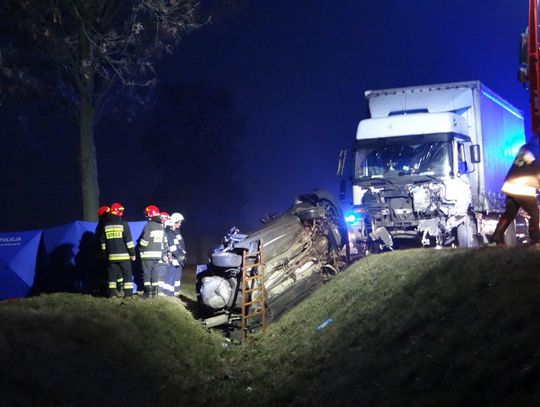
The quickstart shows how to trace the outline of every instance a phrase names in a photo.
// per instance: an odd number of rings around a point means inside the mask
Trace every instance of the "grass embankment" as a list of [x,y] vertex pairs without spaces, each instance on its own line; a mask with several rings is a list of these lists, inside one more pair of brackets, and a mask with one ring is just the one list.
[[[243,388],[251,387],[250,400],[261,398],[268,404],[307,405],[379,405],[392,406],[415,405],[540,405],[540,253],[528,249],[503,250],[490,248],[475,250],[412,250],[368,257],[338,276],[268,330],[267,335],[246,348],[240,359],[248,364],[246,370],[253,373],[242,379]],[[318,333],[315,328],[327,318],[333,318],[334,323]]]
[[[479,405],[540,405],[540,252],[525,249],[503,250],[490,248],[475,250],[412,250],[368,257],[354,264],[269,327],[265,336],[255,335],[243,346],[229,351],[223,349],[223,340],[217,333],[208,333],[195,321],[181,304],[172,300],[142,301],[111,300],[71,295],[53,295],[0,305],[0,318],[3,328],[0,334],[0,393],[7,404],[34,405],[287,405]],[[329,317],[335,322],[319,331],[315,328]]]
[[0,337],[0,406],[100,406],[155,405],[159,406],[196,405],[212,402],[212,384],[221,368],[222,337],[218,333],[209,334],[203,330],[181,303],[175,300],[160,299],[156,301],[115,299],[111,300],[71,294],[54,294],[12,303],[3,303],[0,307],[0,319],[2,326]]

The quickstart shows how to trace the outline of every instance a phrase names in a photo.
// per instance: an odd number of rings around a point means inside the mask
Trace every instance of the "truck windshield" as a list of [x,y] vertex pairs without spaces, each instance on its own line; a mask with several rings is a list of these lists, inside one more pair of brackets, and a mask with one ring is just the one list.
[[380,145],[374,144],[364,147],[358,147],[356,154],[356,177],[389,177],[411,175],[415,174],[420,175],[443,176],[450,175],[452,171],[451,162],[451,144],[447,141],[432,141],[418,144],[400,143],[385,143]]

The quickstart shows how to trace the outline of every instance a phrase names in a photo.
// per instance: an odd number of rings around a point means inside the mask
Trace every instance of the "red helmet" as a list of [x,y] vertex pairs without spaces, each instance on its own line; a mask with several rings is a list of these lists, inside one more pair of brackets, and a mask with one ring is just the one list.
[[124,207],[119,203],[113,203],[110,208],[110,213],[113,215],[121,217],[122,216],[124,211]]
[[110,212],[111,208],[108,206],[101,206],[98,210],[98,217],[100,217],[106,213]]
[[160,214],[160,215],[162,222],[164,222],[170,219],[170,215],[166,212],[162,211]]
[[160,211],[159,211],[158,207],[157,207],[153,205],[150,205],[145,208],[145,215],[149,218],[160,215]]

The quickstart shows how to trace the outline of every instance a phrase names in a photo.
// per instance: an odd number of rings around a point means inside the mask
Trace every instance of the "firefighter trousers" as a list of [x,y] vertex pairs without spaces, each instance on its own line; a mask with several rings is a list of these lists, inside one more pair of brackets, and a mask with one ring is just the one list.
[[143,278],[144,282],[144,293],[147,295],[158,295],[159,291],[159,287],[163,284],[164,270],[164,265],[159,262],[159,259],[146,259],[142,261]]
[[133,287],[132,268],[131,261],[127,260],[128,261],[110,262],[108,268],[109,292],[109,297],[114,297],[118,295],[118,286],[123,280],[124,292],[124,297],[131,297],[133,293]]
[[170,264],[166,264],[166,271],[163,284],[161,288],[163,292],[166,296],[178,296],[180,292],[181,283],[182,267],[180,266],[174,266]]
[[530,239],[532,244],[538,243],[540,240],[540,230],[539,226],[540,214],[536,197],[507,194],[505,211],[501,217],[492,238],[496,242],[503,242],[505,230],[511,222],[513,222],[520,208],[524,209],[530,217],[528,229]]

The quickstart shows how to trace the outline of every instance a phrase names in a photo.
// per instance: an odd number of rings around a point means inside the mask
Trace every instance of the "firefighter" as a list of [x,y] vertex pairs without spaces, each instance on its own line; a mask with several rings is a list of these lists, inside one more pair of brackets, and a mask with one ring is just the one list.
[[162,211],[160,212],[160,216],[162,223],[162,224],[164,228],[170,224],[170,215],[166,212]]
[[181,287],[181,277],[186,255],[185,245],[180,230],[181,223],[184,219],[183,215],[179,213],[173,213],[170,218],[169,225],[165,227],[164,247],[166,256],[163,261],[167,263],[167,271],[164,283],[164,290],[168,296],[179,296]]
[[505,247],[504,236],[506,230],[510,223],[513,222],[520,208],[524,209],[530,217],[528,227],[529,237],[532,245],[537,245],[540,241],[539,219],[540,215],[537,200],[537,190],[540,189],[540,160],[537,160],[530,144],[525,144],[521,148],[510,169],[506,177],[501,190],[506,196],[506,206],[505,211],[499,220],[495,230],[490,240],[500,247]]
[[162,248],[164,232],[159,209],[153,205],[149,205],[145,209],[144,213],[148,221],[144,227],[140,237],[138,246],[143,270],[144,288],[144,295],[147,297],[156,297],[159,293],[159,287],[161,283],[160,274],[163,275],[162,271],[163,267],[160,263],[162,256]]
[[124,297],[131,297],[133,293],[132,267],[131,262],[136,260],[135,249],[129,225],[123,218],[124,207],[118,203],[113,203],[110,208],[108,219],[103,228],[100,239],[102,250],[107,252],[108,266],[109,296],[114,297],[118,295],[117,287],[120,282],[124,281]]

